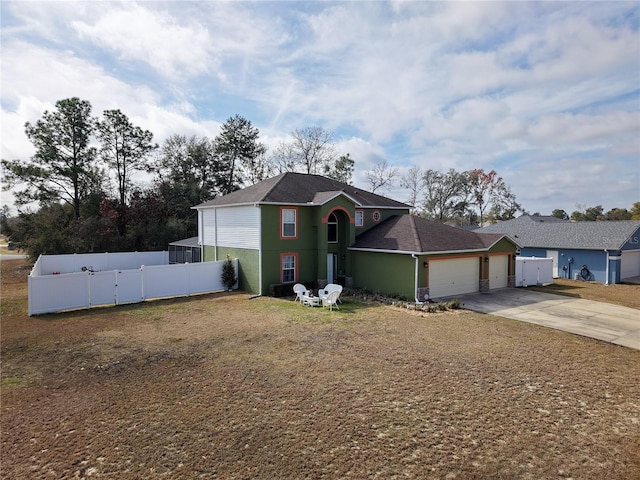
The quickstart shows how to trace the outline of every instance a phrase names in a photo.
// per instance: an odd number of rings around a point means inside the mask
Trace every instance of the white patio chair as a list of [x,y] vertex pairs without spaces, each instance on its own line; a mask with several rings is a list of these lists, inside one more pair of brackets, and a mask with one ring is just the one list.
[[294,285],[293,290],[296,295],[296,299],[293,301],[298,301],[298,299],[301,303],[303,302],[303,298],[306,294],[307,292],[307,288],[302,284],[298,283]]
[[342,303],[342,302],[339,297],[343,289],[344,288],[340,285],[336,284],[327,284],[324,289],[319,290],[318,292],[318,296],[322,298],[328,296],[331,292],[336,291],[338,292],[338,302]]
[[333,290],[327,295],[323,297],[321,297],[322,304],[324,309],[325,305],[330,307],[331,312],[334,305],[339,311],[339,307],[337,304],[339,297],[340,293],[341,292],[337,290]]

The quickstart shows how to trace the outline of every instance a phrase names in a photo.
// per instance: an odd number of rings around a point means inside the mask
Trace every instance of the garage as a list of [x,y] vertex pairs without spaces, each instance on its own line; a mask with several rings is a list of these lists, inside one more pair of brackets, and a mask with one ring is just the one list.
[[489,288],[491,289],[504,288],[508,286],[508,273],[509,259],[508,255],[494,255],[489,257]]
[[640,276],[640,251],[623,251],[621,258],[621,279],[629,278],[633,277]]
[[479,291],[479,256],[437,260],[433,259],[429,261],[429,297],[434,298],[445,297],[477,292]]

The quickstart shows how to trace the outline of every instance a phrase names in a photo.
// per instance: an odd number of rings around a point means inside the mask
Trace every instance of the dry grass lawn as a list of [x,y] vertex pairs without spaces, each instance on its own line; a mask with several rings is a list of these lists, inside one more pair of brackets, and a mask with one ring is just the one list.
[[554,279],[554,283],[543,287],[526,287],[528,288],[551,294],[556,294],[621,305],[633,308],[640,309],[640,286],[623,284],[607,285],[597,282],[588,282],[564,279]]
[[454,479],[639,479],[640,471],[640,352],[630,349],[524,323],[468,312],[424,314],[346,300],[339,313],[304,307],[289,300],[266,298],[249,299],[246,294],[212,295],[28,318],[26,314],[26,264],[21,261],[2,262],[1,478],[17,479],[80,478],[324,479],[363,478]]

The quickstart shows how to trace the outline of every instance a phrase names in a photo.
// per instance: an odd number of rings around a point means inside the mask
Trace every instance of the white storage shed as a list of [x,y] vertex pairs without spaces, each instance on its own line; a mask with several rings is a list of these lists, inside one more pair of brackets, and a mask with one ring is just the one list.
[[524,257],[518,256],[516,259],[516,264],[515,287],[522,287],[549,284],[553,283],[553,258],[529,257]]

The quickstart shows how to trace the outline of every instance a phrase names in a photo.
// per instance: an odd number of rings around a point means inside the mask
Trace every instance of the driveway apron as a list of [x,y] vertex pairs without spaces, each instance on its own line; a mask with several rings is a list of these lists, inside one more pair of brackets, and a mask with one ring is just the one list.
[[634,349],[640,350],[640,310],[611,304],[532,291],[524,288],[508,288],[493,291],[489,293],[466,295],[460,298],[463,308],[540,325],[609,342]]

